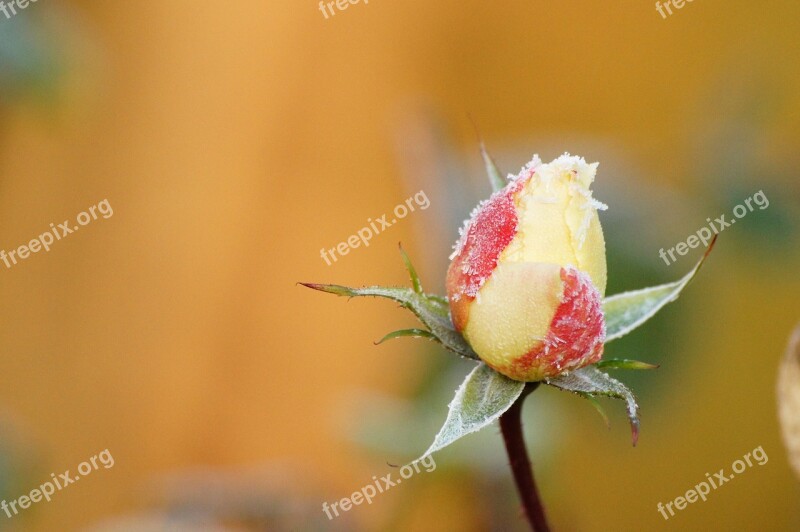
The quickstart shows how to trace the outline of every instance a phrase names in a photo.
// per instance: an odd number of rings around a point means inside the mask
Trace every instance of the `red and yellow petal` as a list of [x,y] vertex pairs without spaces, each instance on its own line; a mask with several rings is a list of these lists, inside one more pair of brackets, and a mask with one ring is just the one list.
[[447,288],[453,323],[483,360],[498,371],[518,380],[539,380],[600,360],[604,338],[604,327],[601,302],[606,282],[605,243],[596,210],[606,207],[594,200],[589,189],[596,171],[596,165],[589,165],[581,158],[565,155],[545,165],[536,158],[503,189],[477,207],[463,231],[447,275]]

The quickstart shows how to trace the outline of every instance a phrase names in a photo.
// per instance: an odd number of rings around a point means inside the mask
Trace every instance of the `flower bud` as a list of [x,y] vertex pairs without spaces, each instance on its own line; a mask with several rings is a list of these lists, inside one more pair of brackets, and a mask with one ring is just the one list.
[[607,207],[594,199],[589,188],[595,177],[597,163],[589,165],[581,158],[566,154],[546,165],[536,157],[506,186],[477,207],[461,232],[447,275],[447,289],[453,323],[485,363],[510,378],[523,381],[536,381],[596,362],[602,357],[605,327],[601,303],[606,285],[605,243],[597,212]]

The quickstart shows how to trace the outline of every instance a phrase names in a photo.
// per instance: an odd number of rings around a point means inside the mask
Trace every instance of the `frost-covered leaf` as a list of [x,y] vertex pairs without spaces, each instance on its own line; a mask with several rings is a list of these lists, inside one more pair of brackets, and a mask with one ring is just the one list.
[[360,288],[354,288],[337,285],[310,283],[299,283],[305,286],[317,290],[341,296],[352,297],[369,296],[386,298],[398,302],[403,307],[411,310],[428,329],[431,334],[446,348],[463,357],[475,360],[480,359],[466,342],[460,333],[455,330],[449,316],[449,307],[443,298],[422,293],[417,293],[413,290],[408,288],[375,286]]
[[640,370],[658,369],[659,365],[628,359],[608,359],[606,360],[602,360],[594,365],[599,369],[617,369]]
[[635,446],[638,440],[639,429],[638,406],[634,395],[625,385],[593,366],[587,366],[583,368],[553,378],[545,379],[545,383],[563,390],[572,392],[582,396],[588,395],[593,397],[598,396],[606,396],[621,399],[626,402],[627,414],[631,425],[633,446]]
[[423,458],[449,445],[468,434],[473,433],[491,424],[510,408],[519,397],[525,387],[525,383],[510,379],[496,372],[481,362],[467,377],[458,389],[453,400],[449,405],[449,411],[444,425],[429,448],[418,460]]
[[715,236],[701,259],[688,274],[678,281],[654,287],[622,293],[606,298],[603,304],[606,326],[606,343],[628,334],[651,318],[667,304],[676,300],[682,291],[694,277],[701,268],[714,246],[717,237]]
[[796,474],[800,477],[800,326],[794,331],[786,353],[779,368],[777,392],[779,417],[784,441],[788,451],[790,463]]

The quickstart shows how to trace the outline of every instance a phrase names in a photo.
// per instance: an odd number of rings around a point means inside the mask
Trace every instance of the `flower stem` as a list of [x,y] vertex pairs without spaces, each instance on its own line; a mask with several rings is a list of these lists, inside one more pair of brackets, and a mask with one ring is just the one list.
[[515,482],[528,521],[533,532],[548,532],[549,528],[546,519],[544,509],[535,482],[532,467],[526,449],[522,427],[521,414],[523,404],[526,397],[538,387],[538,383],[533,383],[526,386],[523,392],[517,400],[500,418],[500,425]]

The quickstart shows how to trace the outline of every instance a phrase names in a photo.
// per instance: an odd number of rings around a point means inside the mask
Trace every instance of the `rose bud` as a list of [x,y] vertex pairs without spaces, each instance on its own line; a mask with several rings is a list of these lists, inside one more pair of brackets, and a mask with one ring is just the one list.
[[537,156],[502,189],[477,206],[463,228],[447,273],[447,290],[453,324],[483,361],[493,369],[515,380],[536,381],[600,361],[605,339],[605,326],[601,303],[606,285],[605,243],[597,212],[607,207],[594,199],[589,188],[595,177],[597,163],[587,164],[583,158],[565,154],[546,165]]

